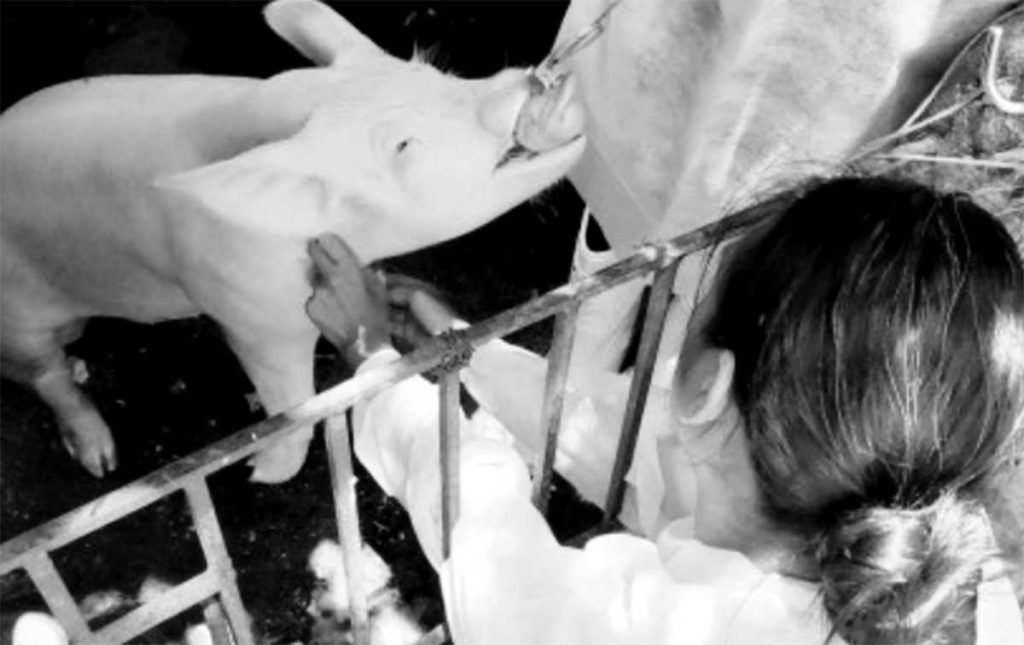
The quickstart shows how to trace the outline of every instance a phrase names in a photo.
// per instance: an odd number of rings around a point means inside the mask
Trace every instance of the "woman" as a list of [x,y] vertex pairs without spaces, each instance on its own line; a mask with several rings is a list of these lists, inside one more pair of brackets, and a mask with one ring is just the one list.
[[[1000,472],[1020,460],[1024,415],[1024,267],[1010,236],[991,215],[962,198],[883,179],[841,179],[819,183],[739,244],[719,276],[717,288],[684,342],[672,390],[649,404],[666,408],[654,419],[654,466],[664,491],[655,510],[666,519],[646,538],[623,534],[598,537],[579,550],[559,546],[529,500],[529,473],[515,449],[478,416],[463,425],[461,513],[448,560],[438,558],[437,393],[422,379],[407,380],[356,408],[356,451],[381,485],[407,505],[424,549],[439,568],[455,643],[826,643],[1024,643],[1021,614],[1009,582],[1011,545],[997,543],[993,531],[1005,518],[988,513],[984,502],[1000,482]],[[356,260],[336,237],[312,243],[311,256],[325,278],[308,306],[312,318],[361,370],[393,358],[380,286],[365,285]],[[513,418],[507,425],[521,441],[534,442],[541,431]],[[641,493],[652,475],[634,468],[634,487]]]

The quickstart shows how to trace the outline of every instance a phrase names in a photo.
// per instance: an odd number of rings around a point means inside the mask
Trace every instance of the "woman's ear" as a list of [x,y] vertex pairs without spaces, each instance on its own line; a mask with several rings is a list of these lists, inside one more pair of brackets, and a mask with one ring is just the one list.
[[735,367],[735,356],[730,350],[711,348],[704,348],[696,358],[687,365],[685,371],[681,370],[677,373],[673,395],[676,403],[677,420],[688,425],[699,425],[708,423],[721,416],[729,402]]

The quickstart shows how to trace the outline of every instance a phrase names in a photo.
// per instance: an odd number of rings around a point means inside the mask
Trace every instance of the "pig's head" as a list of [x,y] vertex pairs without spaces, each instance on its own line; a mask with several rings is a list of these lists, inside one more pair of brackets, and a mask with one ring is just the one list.
[[250,229],[261,228],[268,233],[304,239],[330,230],[343,235],[364,261],[400,254],[459,236],[482,225],[549,186],[567,172],[583,151],[582,111],[573,98],[574,84],[566,84],[556,97],[541,97],[559,109],[545,111],[546,150],[530,150],[517,144],[513,134],[520,111],[531,98],[524,70],[509,70],[484,80],[467,80],[448,75],[422,62],[401,60],[388,55],[333,11],[313,0],[277,0],[264,12],[271,28],[320,66],[288,72],[267,80],[252,100],[260,121],[295,123],[287,135],[223,160],[158,181],[158,185],[184,196],[205,213]]

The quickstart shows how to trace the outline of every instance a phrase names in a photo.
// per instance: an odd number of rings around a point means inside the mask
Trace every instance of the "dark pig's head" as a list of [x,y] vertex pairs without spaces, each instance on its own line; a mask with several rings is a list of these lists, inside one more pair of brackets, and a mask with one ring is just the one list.
[[[287,72],[266,80],[255,101],[275,117],[298,124],[287,137],[260,145],[232,158],[189,171],[160,183],[186,194],[220,216],[303,238],[331,230],[344,236],[364,261],[400,254],[457,237],[484,224],[562,178],[584,151],[583,114],[569,82],[549,95],[531,95],[527,72],[512,68],[487,79],[469,80],[446,74],[419,60],[405,61],[388,55],[332,10],[313,0],[276,0],[264,12],[269,26],[319,66]],[[524,106],[536,106],[541,101],[549,107],[529,119],[540,145],[526,149],[513,133]]]

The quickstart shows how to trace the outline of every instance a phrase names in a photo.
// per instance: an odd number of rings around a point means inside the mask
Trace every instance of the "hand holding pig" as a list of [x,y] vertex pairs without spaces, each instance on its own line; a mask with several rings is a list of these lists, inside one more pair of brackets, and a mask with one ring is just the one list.
[[342,238],[333,234],[324,234],[311,241],[307,247],[314,269],[314,292],[306,304],[306,311],[328,341],[341,350],[350,365],[356,366],[375,351],[390,344],[389,333],[412,346],[417,346],[435,335],[455,326],[466,326],[445,303],[437,288],[421,280],[401,275],[387,276],[387,287],[374,271],[361,267],[358,259]]
[[306,311],[328,341],[342,351],[349,365],[356,367],[371,354],[390,344],[385,286],[372,270],[364,269],[352,251],[338,235],[325,233],[309,243],[308,250],[314,266],[314,292],[306,305]]

